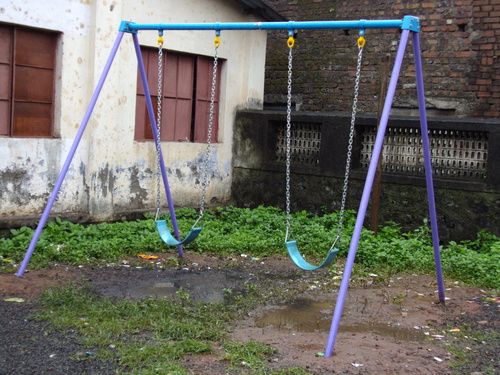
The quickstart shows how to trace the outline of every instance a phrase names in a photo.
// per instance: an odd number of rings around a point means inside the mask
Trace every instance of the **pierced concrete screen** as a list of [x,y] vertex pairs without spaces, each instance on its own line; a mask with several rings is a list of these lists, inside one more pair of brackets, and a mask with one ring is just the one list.
[[[321,126],[317,123],[294,122],[292,125],[291,136],[291,160],[293,162],[305,165],[318,165],[319,161],[321,140]],[[278,130],[276,145],[276,160],[280,162],[286,162],[286,129],[282,127]]]
[[[448,130],[435,130],[429,130],[432,158],[432,163],[434,175],[442,177],[474,179],[482,179],[486,178],[488,147],[488,140],[486,132]],[[423,175],[424,171],[420,133],[419,129],[402,127],[388,128],[384,141],[382,161],[382,169],[386,172],[413,175]],[[367,128],[362,133],[362,141],[360,158],[361,166],[367,169],[370,159],[376,133],[376,128]]]

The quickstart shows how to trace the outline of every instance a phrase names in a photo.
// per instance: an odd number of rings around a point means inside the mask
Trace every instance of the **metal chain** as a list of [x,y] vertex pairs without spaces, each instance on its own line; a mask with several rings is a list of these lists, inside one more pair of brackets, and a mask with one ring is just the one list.
[[160,211],[160,179],[161,173],[160,166],[161,144],[161,130],[162,108],[162,91],[163,69],[163,45],[159,42],[158,51],[158,75],[157,98],[157,116],[156,127],[158,135],[155,140],[155,144],[157,157],[156,184],[156,219],[157,221]]
[[205,210],[206,198],[206,193],[209,181],[209,160],[213,150],[213,146],[211,142],[212,138],[214,118],[215,104],[216,87],[217,77],[218,55],[218,45],[215,48],[212,72],[211,88],[210,99],[209,114],[207,136],[207,145],[202,164],[203,177],[202,178],[202,191],[201,195],[200,202],[199,216],[196,222],[202,219]]
[[[359,47],[357,60],[355,84],[350,127],[348,144],[346,162],[340,210],[336,237],[332,245],[332,248],[339,239],[343,230],[345,214],[345,208],[347,196],[351,162],[352,158],[352,152],[355,129],[355,122],[356,118],[358,97],[361,74],[362,59],[363,47]],[[286,185],[285,189],[286,199],[286,228],[285,241],[287,241],[290,231],[291,224],[290,191],[291,169],[291,109],[292,69],[292,63],[293,61],[292,48],[290,48],[288,58],[287,102],[286,131]]]
[[353,141],[355,130],[355,124],[357,109],[358,96],[361,73],[362,59],[363,47],[358,47],[358,52],[354,93],[351,118],[347,153],[343,186],[341,204],[339,215],[337,230],[337,234],[332,246],[333,247],[340,238],[343,229],[345,214],[345,209],[347,196],[351,162],[352,155]]
[[288,241],[291,223],[290,193],[291,159],[291,109],[292,89],[292,76],[293,48],[289,48],[288,61],[288,68],[287,91],[287,104],[286,127],[286,185],[285,189],[286,199],[286,227],[285,242]]

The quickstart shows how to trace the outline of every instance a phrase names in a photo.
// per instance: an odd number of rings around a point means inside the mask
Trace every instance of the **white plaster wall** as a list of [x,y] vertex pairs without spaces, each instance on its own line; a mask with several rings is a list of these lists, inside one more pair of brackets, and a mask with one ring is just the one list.
[[[0,138],[0,172],[21,169],[28,171],[20,187],[32,193],[21,201],[16,200],[15,186],[8,186],[0,198],[0,220],[5,216],[36,216],[43,207],[77,129],[117,34],[119,20],[126,19],[141,23],[182,22],[255,21],[255,17],[243,14],[235,2],[223,0],[208,0],[78,1],[51,1],[47,3],[31,0],[22,3],[0,0],[0,21],[62,31],[56,93],[56,126],[61,139],[18,139]],[[122,212],[153,207],[155,198],[155,155],[153,142],[134,142],[137,64],[131,36],[126,33],[75,159],[55,208],[55,212],[88,211],[94,219],[106,219]],[[266,34],[261,31],[223,31],[219,57],[226,59],[222,69],[218,141],[211,163],[212,178],[207,197],[215,203],[227,201],[230,192],[233,125],[236,109],[240,107],[260,107],[263,98]],[[163,142],[162,146],[169,174],[169,179],[176,206],[197,206],[199,198],[199,169],[206,144]],[[165,48],[190,53],[209,55],[213,53],[213,31],[165,32]],[[157,32],[141,32],[139,38],[142,45],[155,46]]]
[[[68,152],[85,108],[91,88],[88,53],[92,27],[91,16],[92,5],[87,2],[57,0],[46,2],[29,0],[21,2],[0,0],[0,21],[10,23],[58,31],[63,33],[59,41],[56,71],[56,93],[54,107],[54,123],[56,139],[40,138],[0,138],[0,220],[23,216],[36,216],[42,209]],[[87,159],[86,139],[83,139],[54,208],[54,212],[86,212],[88,196],[85,187],[85,174]]]

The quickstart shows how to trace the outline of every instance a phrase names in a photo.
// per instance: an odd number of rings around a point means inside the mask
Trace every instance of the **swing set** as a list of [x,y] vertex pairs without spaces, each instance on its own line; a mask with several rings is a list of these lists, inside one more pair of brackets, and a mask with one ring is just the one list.
[[[365,34],[366,29],[401,29],[401,36],[372,153],[354,229],[325,349],[325,357],[330,357],[333,352],[352,270],[377,166],[380,155],[405,51],[410,35],[412,36],[416,79],[417,97],[419,108],[424,165],[439,299],[441,303],[445,301],[433,183],[430,148],[428,134],[420,43],[420,23],[418,17],[406,16],[401,19],[388,20],[259,22],[189,23],[175,23],[143,24],[126,21],[121,22],[117,36],[87,109],[59,175],[16,276],[22,277],[27,267],[79,144],[111,67],[124,34],[128,33],[132,36],[154,140],[157,159],[156,178],[156,209],[155,224],[160,237],[166,245],[177,247],[179,256],[183,256],[182,246],[194,241],[202,230],[207,187],[209,183],[208,165],[213,146],[211,142],[213,128],[218,54],[221,30],[286,30],[288,34],[287,44],[288,48],[287,108],[286,115],[286,178],[285,185],[286,219],[285,244],[289,255],[294,264],[303,270],[312,271],[325,267],[332,263],[339,250],[337,246],[343,230],[345,210],[351,162],[363,52],[366,43]],[[296,241],[290,239],[292,223],[291,216],[291,143],[292,113],[291,109],[293,48],[297,31],[310,29],[351,29],[358,30],[357,46],[358,50],[353,98],[340,212],[335,238],[324,259],[317,265],[311,264],[301,255]],[[180,236],[160,142],[162,110],[161,106],[163,62],[163,34],[164,30],[210,30],[215,31],[208,127],[207,144],[202,163],[201,193],[198,217],[184,238]],[[154,112],[137,33],[142,30],[158,30],[158,99],[156,118]],[[163,181],[173,234],[165,219],[161,219],[160,194],[160,177]]]

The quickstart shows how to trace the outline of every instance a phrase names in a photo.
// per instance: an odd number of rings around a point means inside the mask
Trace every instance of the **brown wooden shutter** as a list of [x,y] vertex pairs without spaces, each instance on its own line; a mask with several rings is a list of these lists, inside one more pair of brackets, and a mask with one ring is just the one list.
[[12,30],[9,28],[4,26],[0,26],[0,135],[10,135],[11,107],[11,97],[12,67]]
[[[146,102],[142,82],[139,71],[137,73],[136,116],[135,139],[140,140],[152,140],[153,138],[149,117],[146,106]],[[142,48],[141,51],[149,87],[155,115],[157,106],[156,100],[157,84],[157,66],[156,68],[157,60],[156,51],[152,49]]]
[[191,141],[192,137],[192,114],[195,58],[192,56],[167,52],[166,69],[164,76],[164,120],[162,126],[162,140],[177,141]]
[[[211,69],[212,60],[211,58],[166,51],[164,57],[162,112],[161,141],[185,141],[206,142],[208,117],[210,101]],[[153,139],[146,108],[144,94],[138,73],[137,83],[135,139],[140,140]],[[143,47],[141,51],[143,57],[154,110],[156,116],[157,100],[157,49]],[[216,96],[216,104],[214,116],[214,129],[212,142],[217,142],[218,122],[218,107],[220,78],[218,73]]]
[[[145,130],[146,108],[143,88],[139,71],[138,68],[137,75],[136,100],[135,129],[134,139],[139,140],[145,140],[144,128]],[[145,49],[141,49],[141,53],[142,57],[145,67],[147,74],[147,63],[148,53]]]
[[[194,135],[194,142],[201,142],[203,143],[207,141],[207,136],[210,101],[210,96],[212,73],[212,69],[213,59],[208,57],[201,56],[197,57],[196,78],[196,99],[195,112]],[[219,103],[220,81],[220,64],[218,67],[217,76],[215,101],[213,130],[211,142],[215,143],[218,139],[218,123]]]
[[44,33],[36,30],[20,29],[15,29],[14,77],[13,96],[14,101],[13,112],[13,123],[11,135],[16,136],[52,136],[52,121],[54,84],[55,54],[57,39],[57,34]]

